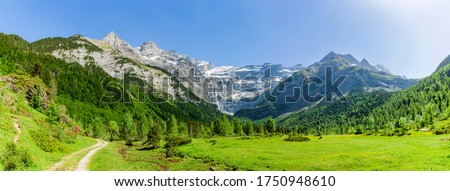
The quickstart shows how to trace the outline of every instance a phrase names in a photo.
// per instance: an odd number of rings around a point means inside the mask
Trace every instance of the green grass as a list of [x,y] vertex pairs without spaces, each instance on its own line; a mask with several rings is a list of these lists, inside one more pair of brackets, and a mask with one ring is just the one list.
[[123,142],[113,142],[94,156],[89,169],[98,171],[113,170],[151,171],[160,170],[209,170],[211,166],[216,170],[271,170],[280,171],[284,170],[291,171],[356,170],[370,171],[385,170],[419,170],[423,171],[434,170],[450,170],[450,146],[449,135],[436,136],[429,133],[413,132],[411,136],[396,137],[343,135],[335,136],[325,136],[320,140],[316,137],[308,137],[312,140],[305,142],[287,142],[282,140],[286,137],[279,137],[244,139],[238,137],[228,138],[211,138],[217,141],[214,145],[208,141],[212,139],[194,139],[192,143],[180,147],[179,152],[182,157],[165,158],[163,148],[151,151],[142,151],[136,150],[141,146],[126,147]]
[[69,154],[93,145],[97,142],[94,139],[86,137],[77,137],[74,143],[70,144],[65,144],[67,148],[64,152],[54,152],[52,153],[44,151],[35,144],[30,134],[30,129],[40,128],[38,124],[30,118],[22,117],[18,117],[20,126],[22,131],[18,144],[28,149],[32,156],[34,163],[35,163],[30,170],[47,170],[52,167],[55,163],[59,162],[65,156],[69,155]]
[[[26,148],[30,153],[32,157],[34,163],[32,167],[25,170],[47,170],[56,163],[60,161],[65,156],[69,155],[69,154],[87,147],[94,145],[96,142],[94,139],[86,137],[77,137],[74,143],[70,144],[65,144],[67,148],[64,152],[56,152],[50,153],[44,151],[35,144],[30,134],[30,130],[33,129],[42,128],[32,119],[27,117],[21,116],[14,116],[18,118],[18,122],[22,131],[18,142],[19,146]],[[4,152],[6,143],[12,141],[16,133],[12,130],[13,124],[11,117],[7,115],[2,114],[0,118],[5,118],[6,121],[12,121],[6,125],[1,125],[2,130],[0,132],[0,153]],[[2,163],[0,164],[0,168],[3,169]]]
[[[47,116],[31,108],[25,101],[24,95],[20,93],[19,94],[13,93],[11,89],[6,87],[0,80],[0,156],[5,152],[7,142],[12,142],[17,132],[14,128],[13,118],[16,118],[22,131],[19,138],[18,145],[29,151],[34,164],[30,167],[23,170],[48,170],[56,163],[69,154],[87,147],[94,145],[97,141],[91,138],[83,137],[77,137],[74,141],[74,143],[68,144],[64,144],[65,148],[64,152],[46,152],[36,145],[30,134],[31,130],[47,128],[39,125],[37,121],[46,121]],[[4,169],[3,165],[0,161],[0,170]]]
[[181,147],[180,150],[183,155],[215,163],[224,165],[235,170],[285,170],[289,171],[296,170],[365,170],[373,171],[378,170],[450,170],[450,141],[448,141],[449,135],[437,136],[426,133],[414,132],[412,136],[394,137],[341,135],[339,136],[323,136],[322,141],[315,137],[309,137],[312,141],[304,142],[287,142],[283,141],[284,137],[278,137],[244,140],[237,138],[214,138],[217,142],[214,146],[205,139],[194,139],[193,143]]
[[[131,147],[125,146],[124,142],[120,142],[112,142],[106,147],[93,156],[91,163],[89,165],[89,170],[100,171],[151,171],[174,170],[200,170],[204,171],[209,169],[213,165],[200,160],[189,157],[182,158],[180,157],[165,158],[164,149],[161,148],[156,150],[137,150],[142,147],[137,143]],[[219,166],[214,168],[220,169]]]

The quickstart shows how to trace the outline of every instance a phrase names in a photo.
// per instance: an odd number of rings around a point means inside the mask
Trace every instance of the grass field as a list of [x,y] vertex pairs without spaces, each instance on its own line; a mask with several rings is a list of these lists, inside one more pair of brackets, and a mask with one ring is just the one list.
[[125,142],[112,142],[105,148],[101,150],[93,157],[89,167],[90,170],[99,171],[151,171],[174,170],[208,170],[212,165],[201,160],[199,160],[189,157],[179,157],[165,158],[164,149],[150,150],[138,150],[142,147],[137,143],[131,147],[125,146]]
[[397,137],[365,136],[342,135],[338,136],[325,136],[320,140],[316,137],[310,137],[312,141],[304,142],[284,142],[282,137],[265,138],[249,140],[239,140],[239,138],[221,138],[215,139],[217,143],[213,145],[201,139],[194,140],[191,144],[183,146],[180,150],[184,155],[225,164],[238,170],[359,170],[450,170],[450,141],[448,141],[448,135],[438,136],[417,132],[410,136]]
[[[450,170],[450,146],[449,135],[436,136],[428,133],[414,132],[411,136],[395,137],[342,135],[338,136],[325,136],[320,140],[316,137],[310,137],[312,141],[304,142],[283,142],[283,137],[255,138],[248,140],[237,137],[229,138],[195,139],[189,144],[180,147],[179,152],[182,157],[166,158],[163,149],[152,151],[138,151],[139,146],[126,147],[123,142],[114,142],[94,156],[90,169],[96,170],[208,170],[212,167],[216,170],[273,170],[278,171],[309,170],[362,170],[366,171],[387,170]],[[212,139],[216,140],[215,144],[210,143]]]

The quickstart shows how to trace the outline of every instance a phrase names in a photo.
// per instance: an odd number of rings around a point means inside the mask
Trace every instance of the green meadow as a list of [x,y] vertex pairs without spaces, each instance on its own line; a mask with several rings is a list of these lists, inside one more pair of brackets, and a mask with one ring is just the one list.
[[438,136],[423,132],[413,132],[412,135],[399,137],[353,135],[325,136],[321,138],[310,136],[309,142],[286,142],[282,140],[286,137],[269,137],[265,138],[251,137],[242,137],[194,139],[192,143],[179,147],[177,157],[165,158],[164,149],[150,150],[139,150],[140,146],[128,147],[122,142],[114,142],[95,155],[90,166],[90,170],[230,170],[250,170],[303,171],[331,171],[342,170],[375,171],[379,170],[386,171],[394,171],[416,170],[420,171],[431,170],[450,170],[450,146],[449,135],[442,135]]

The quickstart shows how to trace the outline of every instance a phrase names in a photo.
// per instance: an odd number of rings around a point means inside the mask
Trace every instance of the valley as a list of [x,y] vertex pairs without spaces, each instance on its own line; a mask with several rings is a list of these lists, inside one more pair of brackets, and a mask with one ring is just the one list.
[[[287,67],[275,64],[215,67],[211,62],[204,61],[171,51],[162,50],[153,42],[147,42],[138,47],[133,47],[114,33],[110,33],[100,40],[77,35],[66,38],[47,38],[29,43],[19,36],[0,33],[0,170],[93,170],[97,171],[192,170],[208,171],[235,170],[245,171],[250,170],[371,170],[449,170],[450,128],[450,58],[444,59],[433,74],[420,80],[407,78],[393,74],[383,65],[371,65],[366,59],[358,60],[351,55],[331,52],[320,60],[308,66],[298,65]],[[343,75],[347,77],[338,83],[339,92],[312,102],[304,99],[288,100],[305,92],[309,95],[325,95],[328,85],[316,81],[339,81]],[[228,84],[237,79],[236,84]]]
[[[430,133],[418,132],[413,132],[411,136],[403,137],[370,136],[356,135],[325,136],[321,139],[311,136],[311,141],[300,143],[285,142],[282,137],[239,137],[225,138],[221,137],[205,139],[193,139],[193,143],[179,147],[180,157],[164,158],[164,148],[151,151],[139,151],[138,147],[127,147],[120,143],[113,143],[94,157],[94,162],[90,165],[91,170],[107,170],[120,171],[129,170],[146,171],[188,170],[205,171],[209,170],[268,171],[384,171],[417,171],[440,171],[450,169],[450,157],[449,153],[450,143],[448,135],[436,136]],[[215,144],[211,144],[211,140],[216,140]]]

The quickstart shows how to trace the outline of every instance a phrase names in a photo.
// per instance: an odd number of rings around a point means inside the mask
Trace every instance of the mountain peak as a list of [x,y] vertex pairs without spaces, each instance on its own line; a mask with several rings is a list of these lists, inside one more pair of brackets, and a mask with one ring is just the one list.
[[139,47],[138,48],[140,53],[141,51],[141,54],[144,54],[148,56],[149,54],[153,55],[154,54],[158,54],[158,52],[162,52],[162,50],[156,45],[157,44],[151,41],[147,42],[145,42]]
[[392,72],[384,66],[380,64],[377,64],[375,67],[376,70],[382,72],[389,73],[387,74],[392,74]]
[[347,61],[348,63],[358,65],[360,62],[350,54],[346,54],[342,55],[337,55]]
[[105,38],[107,37],[111,37],[116,38],[118,37],[115,32],[112,31],[106,35]]
[[125,40],[120,39],[115,32],[109,32],[111,33],[107,33],[109,34],[107,35],[102,39],[103,41],[108,43],[111,44],[129,44],[124,41]]
[[361,63],[360,61],[359,66],[363,67],[364,68],[372,68],[371,64],[364,58],[365,59],[361,60]]
[[151,41],[147,42],[144,42],[141,46],[141,48],[148,49],[159,49],[159,48],[156,43],[155,43]]
[[356,59],[350,54],[338,54],[333,51],[332,51],[326,55],[320,62],[326,62],[332,60],[336,58],[339,58],[344,60],[350,64],[353,64],[358,65],[360,62]]
[[319,61],[321,62],[325,62],[331,60],[337,56],[338,55],[334,52],[332,51],[329,53],[324,57]]

